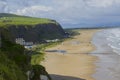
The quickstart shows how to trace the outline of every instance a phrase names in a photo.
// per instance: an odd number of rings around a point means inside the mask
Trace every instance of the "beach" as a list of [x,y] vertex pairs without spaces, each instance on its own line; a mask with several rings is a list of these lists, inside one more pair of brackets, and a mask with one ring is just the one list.
[[91,42],[93,37],[95,33],[99,31],[98,29],[76,29],[80,34],[81,35],[77,35],[72,38],[74,39],[70,39],[65,41],[60,44],[50,48],[46,49],[46,51],[45,60],[41,63],[46,69],[52,78],[54,80],[95,80],[92,76],[96,71],[96,65],[94,63],[96,62],[97,58],[96,56],[93,56],[89,54],[91,52],[95,50],[96,49],[94,45]]

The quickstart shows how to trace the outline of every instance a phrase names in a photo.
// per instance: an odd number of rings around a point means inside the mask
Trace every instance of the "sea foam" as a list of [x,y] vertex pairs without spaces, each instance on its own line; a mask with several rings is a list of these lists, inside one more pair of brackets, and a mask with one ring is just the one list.
[[97,60],[95,64],[96,64],[97,68],[96,67],[96,72],[97,73],[93,74],[93,76],[95,79],[96,80],[120,80],[120,56],[117,55],[120,55],[120,28],[111,28],[109,29],[105,29],[98,32],[94,35],[92,42],[96,47],[97,48],[96,50],[92,52],[92,55],[96,56],[100,59],[98,60]]
[[[106,53],[107,51],[109,52],[108,50],[111,50],[119,55],[120,55],[120,28],[111,28],[111,29],[105,29],[105,30],[103,30],[97,33],[95,36],[97,37],[93,38],[93,43],[96,45],[97,48],[100,48],[106,50]],[[104,49],[104,46],[105,46],[105,48],[108,47],[109,49]],[[98,45],[97,43],[99,43]],[[97,39],[98,38],[98,39]],[[97,45],[96,44],[97,44]]]

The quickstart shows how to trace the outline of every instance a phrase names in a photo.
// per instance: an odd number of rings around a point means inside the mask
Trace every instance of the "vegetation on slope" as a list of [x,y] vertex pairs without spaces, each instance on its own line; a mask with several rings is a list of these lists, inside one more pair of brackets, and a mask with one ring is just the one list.
[[37,18],[25,16],[21,16],[17,15],[4,13],[0,13],[0,27],[7,27],[9,25],[32,25],[41,24],[54,23],[56,24],[56,21],[44,18]]
[[28,57],[25,53],[24,55],[24,47],[16,44],[14,44],[8,41],[2,39],[2,45],[3,45],[1,49],[0,47],[0,80],[27,80],[26,71],[27,73],[28,69],[32,68],[31,67],[29,64],[30,60],[29,62],[29,55]]
[[56,45],[61,43],[63,41],[61,40],[62,41],[48,43],[45,43],[38,45],[35,47],[33,49],[34,52],[31,59],[31,64],[34,65],[39,65],[41,61],[45,60],[44,59],[44,57],[45,53],[44,53],[46,48],[52,47]]
[[80,34],[77,30],[79,29],[65,29],[65,32],[67,32],[69,36],[70,34],[71,38],[73,36],[80,35]]
[[[50,79],[48,80],[52,80],[51,79],[49,75],[43,66],[42,66],[35,61],[34,64],[31,64],[31,55],[34,54],[34,55],[39,54],[39,56],[37,56],[42,58],[45,57],[41,55],[41,53],[34,50],[32,52],[27,50],[22,46],[17,44],[12,43],[9,41],[3,38],[2,39],[2,47],[0,49],[0,80],[27,80],[28,78],[27,73],[26,75],[27,71],[31,71],[33,72],[29,74],[30,76],[30,80],[40,80],[40,75],[43,74],[41,75],[45,75]],[[41,61],[41,59],[38,60]]]

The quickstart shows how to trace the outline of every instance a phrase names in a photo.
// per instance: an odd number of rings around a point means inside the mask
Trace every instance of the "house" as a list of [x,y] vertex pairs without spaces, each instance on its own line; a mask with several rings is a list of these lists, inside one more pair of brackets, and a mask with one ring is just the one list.
[[32,48],[33,44],[33,42],[27,42],[22,38],[16,38],[16,43],[24,46],[25,48],[30,49]]
[[16,43],[22,45],[26,44],[25,43],[25,40],[22,38],[16,38]]

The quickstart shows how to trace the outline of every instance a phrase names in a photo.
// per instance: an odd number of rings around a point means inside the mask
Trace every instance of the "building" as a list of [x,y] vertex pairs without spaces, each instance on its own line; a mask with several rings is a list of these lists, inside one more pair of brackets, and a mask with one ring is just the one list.
[[25,45],[25,40],[22,38],[16,38],[16,43],[21,45]]
[[47,40],[45,41],[49,43],[52,42],[56,42],[61,41],[59,39],[56,39],[52,40]]
[[33,42],[27,42],[22,38],[16,38],[16,43],[24,46],[24,47],[29,49],[32,48],[33,44]]

